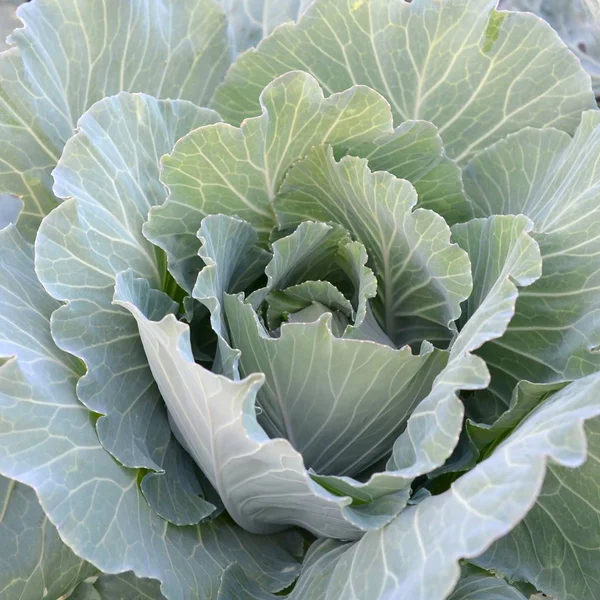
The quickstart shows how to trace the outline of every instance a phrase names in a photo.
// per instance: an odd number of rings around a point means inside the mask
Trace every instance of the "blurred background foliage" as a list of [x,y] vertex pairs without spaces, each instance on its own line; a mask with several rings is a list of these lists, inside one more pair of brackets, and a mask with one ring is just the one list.
[[591,77],[596,96],[600,96],[600,0],[500,0],[499,8],[509,10],[519,10],[531,12],[545,19],[557,32],[574,53],[578,56],[584,67]]
[[0,0],[0,50],[4,50],[8,47],[5,41],[7,36],[12,32],[12,30],[19,26],[20,22],[16,16],[16,10],[18,5],[22,3],[22,0]]

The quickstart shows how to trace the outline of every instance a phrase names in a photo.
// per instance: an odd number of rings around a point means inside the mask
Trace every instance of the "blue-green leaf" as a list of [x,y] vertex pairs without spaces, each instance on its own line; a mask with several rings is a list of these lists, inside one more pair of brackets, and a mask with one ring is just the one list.
[[97,569],[74,554],[61,540],[56,529],[44,513],[32,488],[0,475],[0,538],[2,542],[0,549],[0,599],[7,600],[17,598],[21,600],[58,599],[87,577],[95,574]]
[[426,498],[415,506],[410,506],[385,528],[368,533],[338,558],[322,598],[333,600],[337,598],[380,600],[397,597],[419,600],[443,600],[449,596],[459,578],[459,559],[477,557],[493,542],[513,529],[528,512],[541,490],[548,462],[572,468],[580,466],[586,460],[586,444],[584,422],[600,414],[597,398],[600,391],[600,375],[596,374],[573,383],[555,394],[540,407],[487,459],[457,481],[443,494]]
[[574,379],[597,371],[600,367],[600,322],[596,316],[600,307],[600,272],[597,267],[597,256],[600,251],[600,238],[595,232],[600,226],[600,166],[596,160],[600,147],[600,111],[585,112],[574,138],[555,130],[526,129],[500,142],[478,155],[465,170],[466,189],[478,215],[503,214],[525,214],[534,224],[533,237],[540,246],[543,262],[543,277],[519,296],[515,316],[502,338],[483,347],[480,354],[490,366],[493,376],[489,391],[500,407],[506,409],[517,381],[524,380],[540,383]]
[[147,93],[162,98],[185,99],[202,105],[207,103],[231,62],[226,19],[222,9],[212,0],[145,1],[141,0],[47,0],[28,3],[19,9],[19,16],[26,25],[10,36],[14,47],[0,56],[0,193],[10,193],[23,199],[25,205],[18,225],[29,240],[33,240],[41,219],[57,205],[52,189],[51,171],[57,163],[67,140],[71,137],[79,119],[95,102],[123,91]]
[[80,361],[56,348],[51,335],[49,319],[60,304],[44,292],[34,272],[33,249],[12,227],[0,231],[0,253],[4,260],[0,273],[0,356],[9,358],[0,365],[0,473],[34,488],[44,511],[66,545],[77,555],[103,571],[115,573],[133,570],[137,576],[155,579],[161,582],[162,593],[170,600],[212,599],[216,597],[222,570],[234,561],[240,563],[245,572],[268,590],[277,591],[290,584],[298,570],[297,557],[301,552],[302,538],[292,533],[281,536],[254,536],[234,525],[225,517],[204,525],[177,527],[159,517],[150,507],[138,487],[138,471],[120,466],[100,444],[94,425],[95,417],[76,399],[75,386],[81,374]]
[[95,104],[80,120],[78,133],[69,141],[54,173],[56,195],[66,200],[43,221],[36,240],[36,272],[47,291],[57,299],[69,302],[52,316],[52,333],[57,344],[64,350],[83,359],[88,371],[77,387],[79,399],[91,410],[102,415],[96,424],[101,444],[125,466],[155,471],[144,479],[142,488],[148,500],[160,515],[179,525],[196,523],[210,514],[215,508],[200,496],[202,491],[193,470],[193,464],[172,438],[166,414],[140,342],[135,322],[128,312],[112,305],[116,273],[130,267],[157,286],[164,286],[167,277],[164,256],[143,237],[141,229],[150,207],[164,201],[165,191],[158,179],[160,156],[169,150],[178,138],[198,126],[219,120],[213,111],[199,108],[186,101],[164,101],[140,94],[122,93]]

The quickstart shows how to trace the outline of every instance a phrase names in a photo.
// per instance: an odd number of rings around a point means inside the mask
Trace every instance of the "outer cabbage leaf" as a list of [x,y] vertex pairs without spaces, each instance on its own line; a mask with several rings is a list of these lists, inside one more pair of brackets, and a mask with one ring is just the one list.
[[33,248],[11,227],[0,232],[0,250],[4,261],[0,276],[0,356],[8,356],[0,368],[0,473],[34,488],[44,511],[64,542],[79,556],[103,571],[115,573],[132,570],[140,577],[152,578],[161,582],[162,593],[169,599],[215,598],[223,569],[234,561],[240,563],[245,572],[267,589],[276,591],[289,585],[297,571],[296,557],[301,553],[301,537],[292,533],[268,538],[250,534],[222,518],[205,525],[177,527],[160,518],[150,508],[138,487],[138,471],[121,467],[106,451],[98,441],[91,413],[76,399],[75,388],[81,369],[78,360],[58,349],[51,338],[49,318],[60,304],[44,292],[34,272]]
[[529,11],[542,17],[556,30],[571,50],[580,60],[582,65],[592,78],[592,82],[596,95],[600,94],[600,36],[598,29],[600,22],[600,6],[596,0],[571,0],[567,2],[563,0],[500,0],[500,6],[504,9],[508,10]]
[[600,356],[595,350],[600,344],[600,293],[600,272],[597,267],[597,256],[600,251],[600,238],[594,233],[600,225],[600,208],[599,199],[600,167],[596,160],[600,147],[600,111],[585,112],[574,138],[555,130],[526,129],[493,146],[476,157],[465,170],[465,185],[478,215],[524,213],[535,223],[534,237],[541,248],[544,270],[542,278],[519,296],[513,321],[502,338],[485,346],[481,351],[494,376],[489,390],[493,396],[480,399],[477,408],[483,410],[484,401],[492,408],[495,400],[502,412],[507,406],[517,381],[548,382],[573,379],[595,372],[600,368]]
[[[596,372],[600,364],[595,350],[600,340],[597,316],[600,304],[597,262],[598,238],[592,233],[600,223],[598,209],[598,166],[596,162],[600,137],[600,115],[596,112],[587,112],[574,139],[558,131],[525,130],[492,147],[475,158],[465,172],[466,186],[478,215],[498,212],[527,214],[535,223],[534,237],[540,246],[544,266],[543,277],[519,296],[515,316],[502,338],[483,347],[481,353],[492,370],[491,398],[477,394],[468,403],[473,415],[492,415],[505,409],[516,381],[522,379],[548,383],[538,386],[522,381],[513,393],[510,409],[490,427],[471,427],[471,435],[479,443],[490,443],[509,432],[550,390],[565,386],[562,380]],[[572,599],[600,596],[600,586],[596,566],[600,556],[597,479],[599,446],[596,420],[588,424],[590,461],[574,472],[551,465],[539,500],[523,523],[493,547],[478,563],[496,568],[517,579],[525,579],[549,594]]]
[[40,280],[51,295],[69,303],[57,311],[52,318],[53,337],[60,348],[84,360],[89,373],[78,383],[78,397],[90,410],[103,415],[96,424],[101,443],[125,466],[153,470],[143,479],[142,488],[148,500],[160,515],[179,525],[196,523],[210,514],[215,508],[200,497],[201,491],[192,463],[172,437],[165,411],[146,359],[134,319],[124,310],[112,305],[116,273],[130,267],[157,286],[167,287],[167,276],[164,256],[143,237],[141,230],[150,207],[164,201],[165,191],[158,179],[160,158],[180,137],[198,126],[217,121],[218,117],[212,110],[198,108],[187,101],[161,101],[145,95],[123,93],[96,103],[78,122],[79,131],[68,143],[54,173],[56,197],[67,199],[42,222],[36,241],[36,270]]
[[214,0],[157,0],[152,2],[111,0],[42,0],[23,5],[18,14],[26,25],[11,36],[14,48],[0,56],[0,139],[0,193],[10,193],[22,198],[25,206],[18,226],[31,241],[41,220],[57,204],[51,190],[51,171],[58,161],[65,143],[71,136],[80,116],[98,100],[122,91],[143,92],[162,98],[182,98],[206,105],[231,60],[225,16]]
[[250,50],[238,59],[217,91],[212,105],[229,122],[237,124],[243,119],[260,113],[259,96],[264,87],[275,77],[293,69],[302,69],[314,75],[328,95],[358,84],[366,85],[381,93],[391,104],[395,123],[413,119],[429,120],[438,127],[449,156],[463,164],[478,151],[524,126],[555,127],[571,132],[577,127],[581,111],[595,106],[589,78],[577,60],[548,25],[532,14],[495,12],[496,0],[458,0],[450,2],[435,0],[415,0],[411,3],[393,0],[316,0],[296,25],[286,24],[277,29],[254,50]]
[[371,157],[375,168],[385,168],[398,177],[407,177],[423,195],[428,206],[438,203],[456,217],[469,213],[457,167],[446,157],[434,127],[426,122],[408,123],[394,131],[389,105],[379,94],[365,87],[358,86],[326,98],[316,80],[308,74],[293,72],[276,79],[261,94],[262,116],[246,120],[239,129],[226,124],[202,127],[179,141],[170,155],[164,158],[162,180],[169,189],[170,194],[166,204],[151,211],[149,221],[144,231],[150,240],[166,250],[169,257],[169,269],[181,286],[190,292],[202,263],[197,255],[199,243],[196,235],[203,217],[215,213],[235,215],[251,223],[258,233],[263,244],[276,223],[272,205],[289,167],[316,145],[327,143],[335,145],[338,152],[362,153]]
[[[589,459],[583,466],[575,470],[549,465],[544,485],[535,505],[520,524],[482,556],[473,560],[478,564],[502,572],[512,579],[529,581],[546,594],[570,600],[589,597],[594,598],[600,596],[600,580],[596,566],[600,555],[600,507],[598,486],[600,457],[600,424],[597,418],[586,423]],[[510,409],[491,426],[469,424],[469,434],[482,448],[489,447],[513,428],[550,394],[565,387],[565,382],[536,385],[521,381],[515,390]]]
[[10,479],[0,476],[0,537],[2,544],[0,551],[0,598],[7,600],[18,598],[22,600],[37,600],[42,597],[51,600],[55,600],[65,594],[87,577],[96,573],[96,569],[77,556],[62,542],[55,528],[44,513],[33,490],[29,487]]
[[236,52],[242,52],[255,45],[262,39],[271,33],[274,28],[284,22],[297,20],[310,4],[312,0],[219,0],[227,16],[234,40]]
[[600,488],[600,423],[597,418],[586,424],[588,440],[588,461],[578,469],[573,470],[554,465],[549,465],[544,485],[535,505],[522,522],[506,536],[494,544],[485,554],[473,561],[480,565],[495,569],[511,578],[528,581],[541,591],[552,597],[568,600],[592,599],[600,597],[600,578],[597,567],[600,556]]
[[420,600],[443,600],[449,596],[459,577],[458,559],[478,556],[494,541],[513,529],[531,507],[540,491],[549,461],[571,468],[580,466],[586,458],[584,422],[600,413],[597,397],[600,390],[600,374],[595,374],[573,383],[555,394],[531,414],[515,432],[486,460],[455,482],[446,493],[424,499],[418,505],[409,507],[387,526],[380,530],[366,533],[362,539],[338,556],[324,593],[316,597],[331,600],[339,598],[380,600],[397,596]]

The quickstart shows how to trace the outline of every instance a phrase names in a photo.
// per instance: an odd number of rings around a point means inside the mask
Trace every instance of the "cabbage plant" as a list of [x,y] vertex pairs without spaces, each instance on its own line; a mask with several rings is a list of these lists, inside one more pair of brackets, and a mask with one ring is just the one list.
[[10,49],[0,54],[0,214],[6,226],[0,231],[0,598],[72,599],[357,600],[523,599],[538,591],[563,600],[600,599],[600,266],[600,119],[589,75],[553,29],[534,14],[500,11],[493,0],[330,0],[272,2],[225,0],[34,0],[18,10],[24,25],[9,37]]

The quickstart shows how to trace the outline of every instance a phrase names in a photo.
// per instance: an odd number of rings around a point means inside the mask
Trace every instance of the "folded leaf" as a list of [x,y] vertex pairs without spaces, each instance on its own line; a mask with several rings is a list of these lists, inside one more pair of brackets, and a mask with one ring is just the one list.
[[211,215],[204,219],[197,234],[202,244],[198,254],[205,265],[198,277],[192,291],[192,296],[201,302],[211,312],[211,325],[218,338],[218,355],[215,359],[214,370],[232,378],[238,376],[237,362],[240,352],[231,348],[229,337],[222,306],[224,294],[240,292],[262,275],[263,271],[271,256],[269,253],[257,247],[258,236],[249,224],[236,218],[222,215]]
[[305,220],[330,221],[341,224],[364,244],[379,280],[378,295],[372,307],[388,336],[399,347],[405,344],[418,344],[422,341],[449,341],[453,324],[460,314],[460,305],[470,294],[472,285],[469,259],[463,251],[449,241],[450,231],[444,220],[433,212],[421,209],[413,210],[417,202],[417,194],[409,183],[384,172],[371,173],[365,160],[347,156],[336,163],[331,147],[319,146],[312,149],[305,158],[291,169],[274,204],[278,219],[283,227],[295,226]]
[[434,210],[444,217],[449,224],[466,221],[473,217],[473,211],[465,196],[460,169],[455,162],[447,157],[438,129],[431,122],[414,120],[402,123],[391,133],[385,133],[372,140],[348,144],[345,149],[348,154],[368,159],[370,169],[374,171],[386,171],[401,179],[406,179],[413,184],[418,193],[419,207]]
[[339,558],[331,576],[324,598],[381,599],[398,596],[419,600],[443,600],[448,597],[459,577],[458,559],[478,556],[495,540],[506,534],[524,517],[533,504],[541,489],[548,460],[571,468],[580,466],[586,459],[586,448],[583,424],[600,413],[597,397],[600,390],[600,375],[596,374],[573,383],[553,396],[537,410],[486,460],[455,482],[446,493],[425,499],[417,505],[409,507],[387,526],[378,531],[369,532]]
[[600,579],[597,567],[600,557],[600,426],[600,420],[596,418],[587,422],[586,431],[588,442],[588,461],[577,469],[569,469],[553,464],[549,464],[543,487],[535,505],[522,522],[506,536],[498,541],[482,556],[473,560],[478,564],[499,571],[512,579],[529,581],[537,588],[548,595],[566,600],[579,600],[583,598],[595,598],[600,596]]
[[[269,438],[257,422],[255,408],[256,395],[264,381],[264,375],[254,374],[241,381],[235,381],[212,373],[194,362],[189,341],[189,327],[170,314],[160,321],[150,320],[139,304],[137,287],[149,285],[143,280],[134,280],[131,271],[118,277],[114,301],[130,310],[136,319],[152,371],[180,435],[189,451],[219,493],[227,510],[235,520],[247,530],[260,533],[271,533],[282,529],[287,525],[298,525],[321,536],[355,540],[364,530],[380,527],[391,519],[406,502],[406,494],[379,499],[365,509],[352,506],[352,498],[332,494],[311,479],[301,456],[287,440]],[[160,293],[147,290],[144,295]]]

